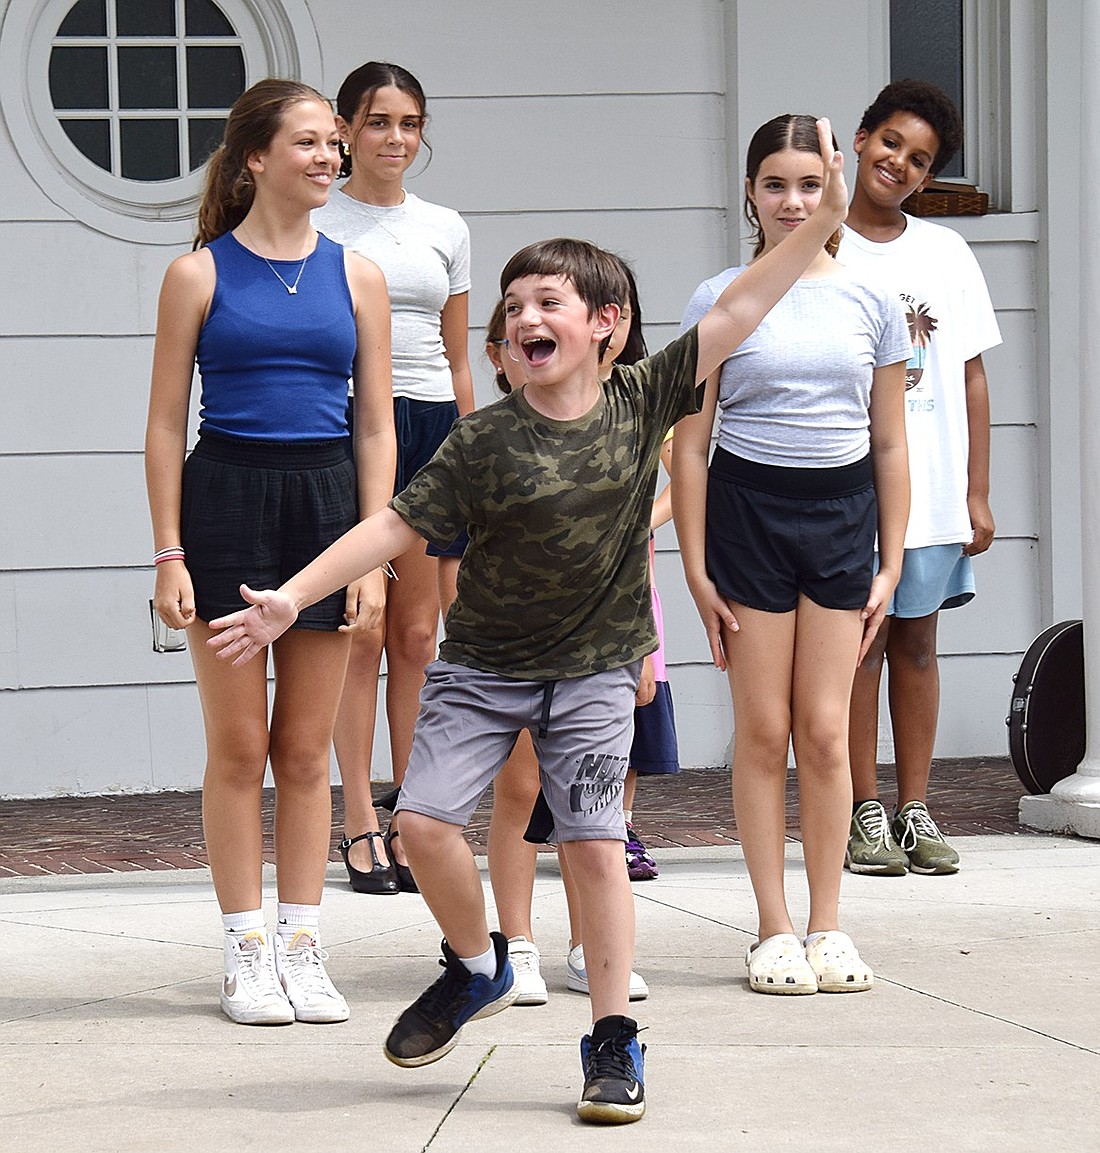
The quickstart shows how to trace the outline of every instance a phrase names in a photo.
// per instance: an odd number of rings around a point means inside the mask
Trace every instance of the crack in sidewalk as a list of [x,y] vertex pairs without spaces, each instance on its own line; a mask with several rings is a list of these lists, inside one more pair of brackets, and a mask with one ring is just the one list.
[[497,1046],[493,1045],[487,1051],[466,1083],[459,1092],[446,1111],[433,1131],[428,1140],[422,1148],[421,1153],[426,1153],[446,1123],[449,1117],[477,1078],[494,1053]]

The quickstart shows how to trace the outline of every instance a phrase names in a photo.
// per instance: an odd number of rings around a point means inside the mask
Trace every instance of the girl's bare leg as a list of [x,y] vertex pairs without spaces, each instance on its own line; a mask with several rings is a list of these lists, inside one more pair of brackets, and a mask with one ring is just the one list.
[[331,840],[331,792],[329,780],[329,750],[342,691],[350,644],[348,634],[300,629],[290,631],[275,643],[273,655],[276,683],[272,710],[270,759],[276,788],[275,837],[279,900],[307,905],[320,903]]
[[513,751],[494,781],[493,806],[488,838],[488,866],[500,930],[508,938],[520,936],[534,942],[531,908],[538,848],[523,839],[540,786],[538,764],[529,734],[525,729],[520,734]]
[[269,748],[267,680],[267,661],[259,658],[240,668],[218,661],[206,642],[213,633],[203,621],[197,621],[188,628],[188,647],[192,656],[203,713],[207,752],[202,795],[204,833],[216,895],[223,914],[249,911],[261,908],[262,838],[261,795]]
[[862,630],[859,612],[824,609],[802,596],[797,613],[793,693],[793,742],[799,782],[803,851],[810,893],[809,933],[838,929],[838,903],[843,865],[851,819],[852,786],[848,755],[848,720],[852,683]]
[[[399,786],[403,780],[411,749],[415,722],[419,709],[419,695],[424,683],[426,666],[437,656],[439,609],[439,584],[438,561],[426,555],[422,541],[391,562],[398,579],[390,581],[387,590],[385,651],[387,672],[386,703],[394,784]],[[398,863],[405,864],[404,849],[399,838],[393,845],[393,853]],[[390,829],[398,828],[399,820],[395,813]]]
[[731,604],[740,627],[738,632],[722,629],[735,722],[733,765],[733,800],[738,832],[758,907],[759,939],[793,931],[784,892],[785,789],[791,720],[790,702],[795,640],[795,613],[769,613]]
[[[343,692],[334,730],[333,739],[343,788],[344,810],[344,837],[350,839],[365,833],[380,831],[371,790],[371,769],[377,710],[379,668],[384,639],[384,624],[366,633],[353,633]],[[373,868],[369,842],[358,842],[347,851],[352,866],[368,873]],[[382,864],[389,864],[380,840],[372,842]]]

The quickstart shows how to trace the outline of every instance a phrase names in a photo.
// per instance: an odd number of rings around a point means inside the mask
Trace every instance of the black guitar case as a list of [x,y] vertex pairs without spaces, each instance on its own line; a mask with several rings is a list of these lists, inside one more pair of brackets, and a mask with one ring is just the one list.
[[1083,630],[1080,619],[1055,624],[1040,634],[1026,652],[1016,675],[1007,718],[1009,749],[1014,768],[1029,793],[1035,795],[1049,793],[1054,784],[1075,772],[1086,753]]

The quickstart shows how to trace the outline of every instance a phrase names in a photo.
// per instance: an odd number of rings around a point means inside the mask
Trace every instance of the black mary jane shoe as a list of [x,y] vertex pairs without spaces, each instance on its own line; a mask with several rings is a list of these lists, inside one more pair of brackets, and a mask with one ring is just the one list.
[[398,884],[401,892],[416,893],[420,892],[412,872],[409,866],[398,861],[392,847],[393,842],[399,838],[400,834],[398,829],[393,828],[392,825],[385,836],[384,841],[385,848],[396,874]]
[[[394,863],[383,865],[379,859],[375,839],[382,840],[388,846],[381,833],[371,831],[350,839],[346,838],[340,842],[339,846],[349,877],[352,890],[358,893],[382,895],[399,893],[401,889]],[[370,871],[362,871],[351,864],[349,857],[349,850],[353,845],[366,839],[369,843],[372,865]]]

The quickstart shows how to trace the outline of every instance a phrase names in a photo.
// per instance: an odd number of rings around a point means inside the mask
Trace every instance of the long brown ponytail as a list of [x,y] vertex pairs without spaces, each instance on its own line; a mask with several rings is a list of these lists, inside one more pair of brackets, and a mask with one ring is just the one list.
[[255,195],[255,184],[247,163],[249,156],[268,147],[278,130],[286,110],[297,102],[316,102],[331,108],[329,101],[313,88],[298,81],[282,79],[266,79],[258,82],[245,91],[233,105],[227,121],[224,140],[208,161],[204,192],[198,214],[198,225],[193,248],[198,249],[239,225],[250,209]]

